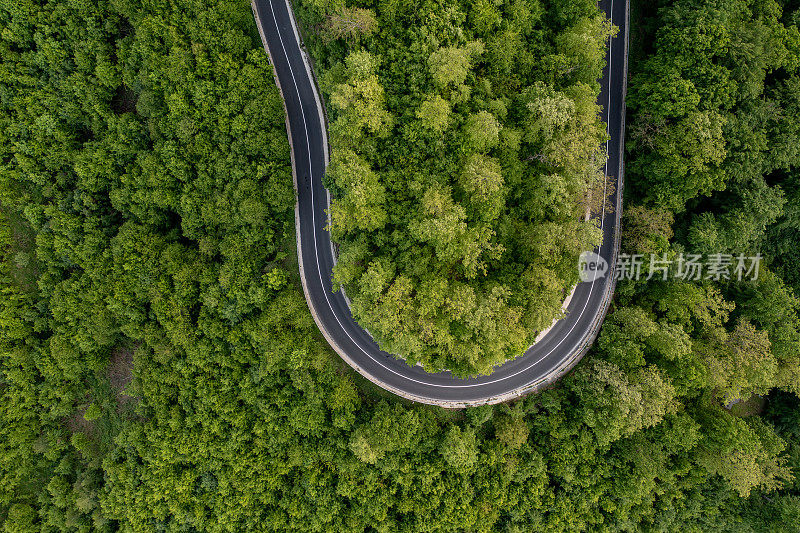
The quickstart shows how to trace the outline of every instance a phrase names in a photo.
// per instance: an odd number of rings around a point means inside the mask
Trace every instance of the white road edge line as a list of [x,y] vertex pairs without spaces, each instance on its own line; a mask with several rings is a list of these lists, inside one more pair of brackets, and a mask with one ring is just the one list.
[[[453,385],[441,385],[415,379],[397,372],[376,359],[354,339],[343,325],[329,299],[327,291],[323,290],[327,302],[331,312],[342,330],[356,347],[360,349],[366,356],[386,370],[406,380],[422,385],[446,389],[453,388],[468,388],[485,386],[507,380],[536,366],[554,352],[566,339],[570,335],[585,312],[595,284],[593,279],[585,304],[575,322],[567,333],[562,337],[561,341],[546,354],[517,372],[494,380],[475,384]],[[308,158],[308,174],[307,179],[311,180],[313,176],[310,145],[304,107],[292,66],[275,16],[273,2],[270,0],[272,17],[294,85],[303,118]],[[606,130],[609,135],[612,67],[611,52],[613,38],[610,35],[608,53],[608,96]],[[313,184],[310,188],[312,204],[312,223],[315,253],[319,259],[319,253],[317,247],[314,189]],[[606,186],[604,182],[603,213],[601,219],[600,230],[604,227],[606,195]],[[604,169],[607,176],[608,164],[608,150],[610,139],[606,141],[606,161]],[[318,259],[317,268],[321,284],[324,290],[324,280]],[[611,0],[611,6],[609,20],[613,25],[613,9],[614,1]],[[512,394],[517,390],[525,389],[528,384],[503,394]],[[559,359],[559,366],[572,355]]]

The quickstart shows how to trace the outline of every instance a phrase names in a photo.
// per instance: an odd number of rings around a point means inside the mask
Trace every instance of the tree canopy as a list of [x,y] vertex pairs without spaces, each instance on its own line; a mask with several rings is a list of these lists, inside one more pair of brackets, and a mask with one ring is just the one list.
[[[592,2],[578,2],[568,13],[527,0],[497,3],[452,1],[416,4],[400,2],[360,3],[379,22],[377,31],[323,46],[323,33],[308,36],[330,107],[332,160],[327,179],[333,193],[331,212],[333,234],[340,253],[334,279],[350,296],[355,317],[388,351],[433,371],[445,368],[461,375],[491,372],[492,366],[519,355],[560,312],[560,304],[578,279],[574,265],[580,253],[599,243],[600,231],[583,217],[590,189],[602,180],[604,130],[596,103],[607,38],[615,31]],[[340,8],[328,3],[301,2],[301,14],[308,27],[320,26]]]
[[[574,371],[548,390],[506,404],[449,411],[403,401],[359,378],[329,349],[306,306],[295,261],[292,180],[283,109],[248,3],[192,0],[51,2],[32,0],[0,5],[0,529],[11,532],[98,531],[447,531],[788,531],[800,521],[800,328],[796,242],[798,222],[797,79],[790,54],[763,36],[792,37],[800,20],[796,4],[770,2],[633,2],[632,83],[643,99],[650,59],[688,67],[679,72],[704,97],[701,112],[724,117],[723,187],[706,198],[670,179],[651,189],[639,174],[627,189],[622,247],[627,252],[673,257],[696,250],[763,253],[764,266],[756,280],[619,280],[613,307],[591,351]],[[579,45],[603,29],[594,4],[521,0],[407,4],[308,0],[297,8],[312,51],[346,106],[373,106],[379,116],[353,115],[342,125],[358,144],[341,137],[327,178],[346,219],[333,219],[344,243],[336,278],[382,304],[369,306],[412,352],[434,342],[476,366],[482,356],[461,348],[472,342],[498,354],[548,321],[560,307],[567,248],[588,230],[575,220],[573,199],[585,183],[566,171],[597,146],[577,131],[594,125],[594,100],[573,97],[594,90],[580,66],[596,51]],[[433,87],[428,58],[441,47],[472,50],[465,79],[411,98],[396,87]],[[629,166],[671,165],[673,154],[642,147],[646,108],[631,109]],[[487,150],[441,151],[464,141],[467,121],[481,113],[500,129]],[[666,110],[677,100],[650,81],[653,101]],[[584,139],[584,156],[568,163],[563,147]],[[430,265],[441,263],[458,276],[423,276]],[[412,232],[428,260],[400,246]],[[678,37],[684,33],[702,45],[695,56]],[[728,98],[715,83],[756,96]],[[387,244],[381,253],[373,236],[385,230]],[[678,192],[663,206],[654,199],[669,190]],[[448,330],[438,322],[444,313],[458,322]],[[527,286],[528,301],[508,305]],[[356,42],[367,48],[348,63]],[[399,324],[390,308],[410,317]],[[498,267],[512,251],[519,259]]]

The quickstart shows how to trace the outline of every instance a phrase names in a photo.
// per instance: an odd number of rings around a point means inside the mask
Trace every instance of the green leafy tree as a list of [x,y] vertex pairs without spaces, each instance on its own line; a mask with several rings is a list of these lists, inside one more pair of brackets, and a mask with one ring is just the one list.
[[446,434],[440,446],[440,452],[447,465],[455,471],[462,473],[468,473],[474,468],[478,459],[478,447],[474,430],[468,428],[462,429],[456,425],[452,425]]
[[366,133],[384,137],[389,134],[392,122],[392,115],[386,110],[384,91],[376,74],[379,60],[366,51],[350,53],[345,62],[347,82],[336,85],[331,93],[330,105],[340,113],[331,126],[335,141],[354,148]]
[[369,231],[380,229],[386,223],[387,217],[384,206],[385,198],[385,188],[381,183],[378,174],[371,169],[366,161],[354,152],[342,150],[334,153],[327,171],[327,178],[333,181],[337,188],[346,192],[341,198],[335,199],[331,203],[331,224],[335,234],[343,234],[357,230]]
[[435,95],[422,102],[417,112],[417,116],[425,128],[429,129],[437,133],[442,133],[448,128],[450,121],[451,109],[449,103],[438,95]]
[[490,113],[486,111],[480,111],[467,119],[464,125],[464,131],[466,146],[474,151],[484,153],[489,151],[497,145],[499,138],[500,125],[495,117]]
[[433,52],[428,59],[428,64],[433,81],[438,87],[443,89],[453,85],[458,86],[465,82],[474,60],[483,53],[484,47],[480,41],[475,41],[464,47],[445,47]]
[[784,459],[780,454],[786,444],[759,420],[746,421],[733,416],[718,408],[713,408],[705,412],[703,419],[707,436],[698,448],[698,462],[712,474],[721,476],[729,486],[743,497],[749,495],[751,490],[758,487],[768,489],[778,487],[790,475]]

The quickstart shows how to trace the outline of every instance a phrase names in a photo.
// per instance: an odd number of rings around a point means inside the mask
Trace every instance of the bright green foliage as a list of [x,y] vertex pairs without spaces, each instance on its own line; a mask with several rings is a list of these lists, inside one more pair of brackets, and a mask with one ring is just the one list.
[[473,469],[477,461],[477,455],[478,451],[475,432],[470,428],[463,430],[454,424],[446,434],[440,447],[440,451],[447,465],[456,472],[467,473]]
[[477,113],[469,116],[465,122],[464,127],[465,144],[467,148],[474,152],[485,153],[497,145],[499,138],[500,125],[492,114],[486,111],[481,111]]
[[435,95],[425,100],[420,106],[417,112],[417,116],[425,127],[435,132],[440,134],[446,130],[450,122],[451,109],[449,103],[438,95]]
[[591,78],[594,73],[591,69],[604,61],[607,53],[607,45],[610,37],[616,35],[617,30],[603,14],[596,14],[592,17],[583,17],[579,19],[572,25],[556,36],[555,42],[557,52],[563,62],[561,68],[573,71],[582,78]]
[[[791,267],[791,256],[770,264],[756,281],[619,283],[615,304],[590,355],[554,388],[509,404],[448,411],[397,400],[351,374],[321,338],[303,297],[293,256],[292,182],[283,110],[248,4],[176,1],[148,4],[125,1],[17,2],[0,8],[0,202],[0,524],[5,531],[476,531],[783,531],[800,521],[800,354],[800,303],[781,275]],[[559,273],[575,266],[562,250],[592,240],[592,229],[579,224],[574,196],[583,186],[570,165],[553,169],[537,158],[548,140],[527,136],[533,97],[563,103],[564,86],[515,97],[535,71],[543,83],[591,85],[554,52],[536,55],[534,47],[550,48],[550,29],[576,28],[578,18],[596,16],[596,2],[583,0],[543,5],[533,1],[405,4],[391,0],[373,7],[382,27],[361,42],[396,36],[418,44],[418,16],[451,47],[482,39],[491,58],[509,54],[510,65],[473,63],[463,85],[438,95],[452,107],[442,134],[420,125],[421,96],[403,102],[399,92],[383,92],[398,138],[420,143],[406,150],[363,124],[361,144],[342,150],[328,178],[332,189],[363,191],[349,200],[386,212],[386,225],[377,229],[348,228],[336,276],[347,285],[359,284],[363,309],[397,308],[403,314],[403,341],[418,351],[431,337],[469,362],[471,345],[499,351],[551,322],[565,286]],[[796,120],[770,122],[769,131],[781,130],[770,153],[736,152],[741,180],[677,217],[655,206],[630,211],[628,238],[641,251],[674,254],[704,243],[763,243],[765,252],[790,249],[797,218],[794,173],[761,176],[760,158],[797,167]],[[403,62],[398,48],[385,47],[378,71],[381,84],[429,84],[430,47],[405,47],[416,62]],[[442,150],[460,143],[466,118],[485,110],[501,123],[497,144],[486,154]],[[731,395],[765,391],[764,412],[735,415],[720,406]],[[774,20],[776,3],[755,4],[730,39],[762,31],[752,20]],[[345,2],[313,0],[304,12],[316,29]],[[426,241],[414,256],[396,220],[405,210]],[[718,241],[704,239],[694,227],[695,214],[714,210]],[[560,144],[577,128],[576,112],[548,123]],[[796,61],[778,47],[737,47],[757,67],[764,53]],[[787,99],[795,77],[772,83],[786,117],[797,116]],[[500,183],[504,205],[495,219],[481,191]],[[376,235],[388,227],[401,235],[388,253],[376,253]],[[440,251],[448,271],[429,278],[403,267],[416,264],[427,274]],[[739,72],[734,85],[756,93],[760,82]],[[784,214],[773,224],[766,213],[785,197]],[[378,156],[388,144],[404,166]],[[728,113],[728,124],[743,125],[748,115]],[[333,41],[331,53],[345,58],[345,43]],[[476,98],[472,107],[452,102],[466,94]],[[655,28],[674,23],[667,8]],[[386,327],[397,327],[397,315],[386,312]],[[456,320],[441,328],[441,309]],[[384,201],[403,189],[402,204]],[[746,146],[758,148],[759,127]],[[800,19],[786,8],[785,23]],[[509,255],[519,262],[496,266]]]
[[[756,420],[742,421],[721,408],[733,400],[745,400],[756,394],[765,394],[774,387],[792,388],[783,375],[794,375],[797,359],[773,352],[770,337],[777,338],[769,320],[762,322],[764,329],[758,328],[742,317],[734,322],[729,313],[733,308],[718,292],[683,282],[659,284],[636,300],[638,306],[622,308],[610,316],[598,342],[598,354],[602,359],[583,366],[576,372],[577,393],[590,406],[584,416],[601,446],[629,432],[667,420],[671,414],[685,410],[692,413],[704,438],[696,449],[696,462],[711,475],[718,475],[743,497],[754,489],[773,490],[789,475],[781,455],[783,444],[768,427]],[[785,339],[787,327],[796,332],[800,322],[796,311],[790,311],[778,320]],[[744,316],[750,315],[763,296],[754,294],[744,301]],[[788,301],[789,310],[797,303]]]
[[[332,163],[326,180],[333,193],[331,208],[333,233],[340,255],[333,278],[349,292],[355,317],[386,350],[431,370],[446,368],[460,375],[490,372],[494,365],[519,355],[561,312],[561,302],[578,278],[574,266],[579,254],[599,243],[601,234],[594,224],[584,220],[592,188],[603,181],[605,126],[599,121],[598,85],[611,26],[595,5],[586,2],[569,13],[528,0],[501,3],[447,0],[443,3],[373,2],[358,6],[374,10],[381,30],[355,44],[321,47],[310,37],[330,106]],[[300,3],[310,28],[330,17],[319,5]]]
[[581,83],[571,86],[564,92],[555,91],[538,82],[526,92],[524,99],[528,113],[525,118],[526,141],[530,143],[534,150],[534,157],[562,172],[573,188],[577,188],[584,184],[588,177],[590,186],[598,177],[602,167],[599,163],[605,159],[603,143],[606,139],[605,127],[595,119],[600,111],[589,85]]
[[724,174],[718,167],[725,156],[723,133],[724,118],[716,113],[706,111],[689,113],[679,121],[662,136],[658,137],[654,143],[654,149],[658,154],[658,163],[648,167],[650,178],[656,184],[674,181],[676,187],[657,197],[662,203],[673,209],[681,208],[676,202],[701,194],[709,194],[724,187]]
[[708,436],[701,444],[698,450],[698,462],[712,474],[720,475],[732,489],[736,491],[743,497],[748,496],[753,488],[757,487],[768,490],[781,486],[781,482],[790,477],[791,473],[785,464],[786,458],[778,456],[785,446],[782,440],[777,436],[757,418],[745,420],[735,417],[718,407],[707,410],[701,421],[711,427],[702,429]]
[[[121,426],[159,417],[145,398],[157,391],[165,400],[156,410],[163,415],[178,405],[176,383],[201,383],[209,378],[189,368],[219,368],[219,356],[238,351],[239,366],[245,355],[229,344],[245,336],[230,329],[252,323],[286,282],[285,273],[275,262],[287,228],[292,229],[293,196],[282,106],[248,8],[227,4],[166,3],[157,9],[126,1],[65,3],[25,2],[0,8],[2,63],[0,117],[0,190],[4,226],[14,220],[12,234],[2,237],[3,257],[23,227],[37,236],[12,254],[35,283],[11,283],[3,261],[2,341],[0,351],[3,434],[0,438],[0,523],[10,514],[9,528],[33,521],[35,530],[116,530],[111,517],[125,517],[126,507],[100,509],[105,476],[100,459],[113,448]],[[137,418],[131,412],[138,401],[109,391],[110,354],[128,345],[139,346],[142,382],[129,387],[151,411]],[[159,371],[166,380],[157,385],[146,377]]]
[[[760,328],[768,332],[771,352],[777,361],[777,365],[767,364],[766,373],[771,366],[775,370],[774,385],[796,394],[800,393],[800,322],[797,318],[800,306],[797,296],[776,275],[766,271],[758,280],[735,288],[732,292],[737,296],[738,307],[744,317]],[[761,338],[758,343],[765,345],[765,341]],[[758,373],[765,370],[758,369]]]
[[332,143],[344,147],[357,147],[366,134],[381,136],[388,135],[392,119],[385,107],[384,91],[375,72],[378,65],[378,59],[365,51],[351,53],[346,60],[346,69],[347,83],[342,83],[335,86],[330,97],[330,105],[340,112],[339,118],[332,126]]
[[585,408],[584,423],[591,428],[599,445],[604,446],[623,437],[660,422],[665,415],[675,411],[675,392],[668,378],[665,378],[655,367],[644,367],[629,376],[613,365],[602,361],[593,361],[581,367],[574,377],[580,383],[578,393]]
[[430,54],[428,61],[430,74],[435,85],[441,89],[446,88],[451,85],[459,86],[464,83],[470,71],[472,62],[483,52],[483,45],[478,40],[461,47],[443,47]]
[[502,170],[501,166],[495,159],[477,154],[473,154],[466,162],[461,181],[462,188],[469,196],[469,205],[481,214],[482,218],[487,221],[495,220],[499,215],[504,204],[503,191],[504,180],[501,174]]
[[[711,382],[723,398],[728,399],[748,398],[753,394],[764,394],[774,386],[777,369],[777,362],[771,351],[771,346],[766,331],[757,331],[748,321],[740,320],[730,334],[725,337],[725,347],[715,346],[705,354],[709,368],[709,375]],[[701,346],[701,353],[708,348]]]
[[355,153],[348,150],[342,150],[334,153],[327,172],[327,177],[332,180],[339,189],[346,191],[341,199],[331,207],[331,223],[335,234],[344,234],[358,230],[370,231],[380,229],[386,222],[386,213],[383,205],[385,193],[385,189],[380,182],[377,174],[370,169],[368,163]]
[[102,416],[102,412],[100,408],[96,403],[92,403],[86,410],[83,415],[84,419],[88,421],[92,421],[96,420]]
[[415,413],[411,412],[406,412],[396,405],[392,410],[386,403],[379,405],[372,418],[354,430],[350,438],[350,447],[354,454],[363,462],[373,464],[380,460],[385,458],[387,454],[396,453],[402,450],[410,451],[413,447],[419,443],[420,423]]

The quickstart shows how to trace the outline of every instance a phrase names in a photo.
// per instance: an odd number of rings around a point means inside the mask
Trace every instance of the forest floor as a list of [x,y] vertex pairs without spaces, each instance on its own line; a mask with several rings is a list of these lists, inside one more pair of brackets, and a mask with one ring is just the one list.
[[40,275],[35,254],[35,233],[21,214],[1,207],[4,211],[3,215],[6,219],[12,235],[12,248],[9,255],[11,260],[9,267],[14,283],[25,292],[35,292],[37,288],[36,281]]
[[106,371],[106,375],[116,400],[119,413],[120,412],[126,411],[136,399],[131,395],[126,392],[126,388],[132,380],[134,365],[134,357],[135,347],[117,347],[112,353]]
[[754,395],[746,400],[737,402],[728,408],[731,413],[732,414],[739,417],[747,417],[757,415],[761,415],[765,409],[767,401],[765,397],[758,395]]

